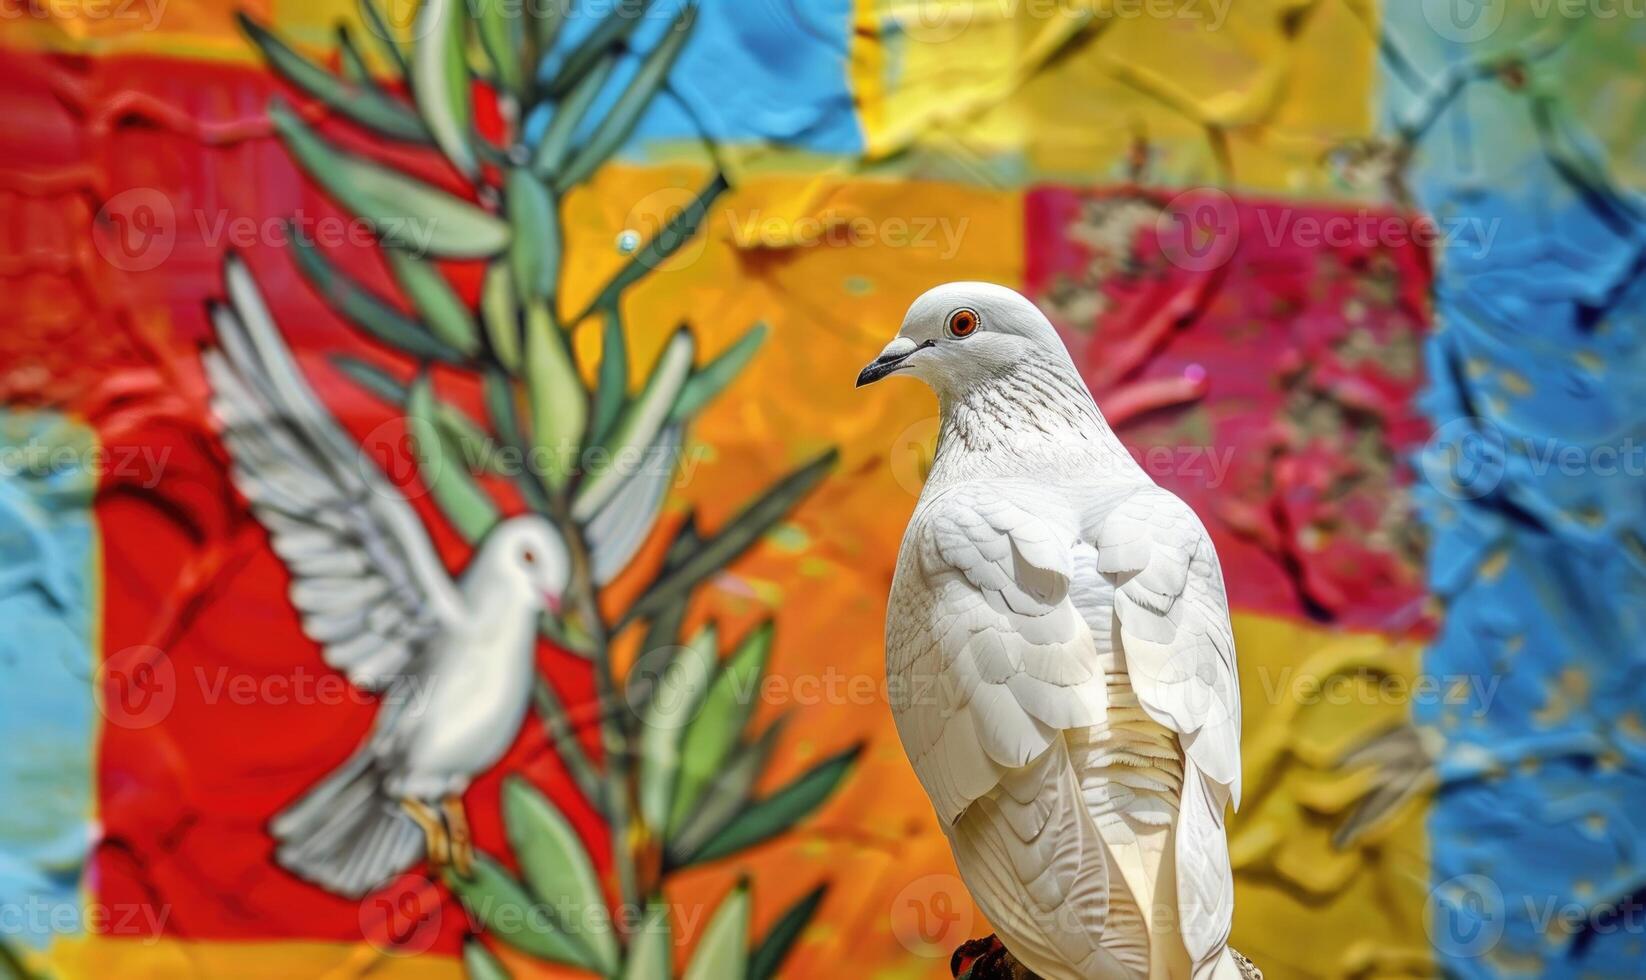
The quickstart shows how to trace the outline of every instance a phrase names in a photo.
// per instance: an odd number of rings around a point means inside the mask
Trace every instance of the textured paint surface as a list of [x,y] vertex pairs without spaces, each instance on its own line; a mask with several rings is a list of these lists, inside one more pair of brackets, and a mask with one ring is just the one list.
[[[1646,497],[1646,398],[1642,261],[1646,219],[1639,193],[1642,93],[1606,67],[1624,65],[1636,76],[1646,28],[1637,18],[1604,23],[1515,12],[1438,42],[1413,10],[1392,19],[1391,29],[1423,74],[1416,78],[1389,72],[1384,110],[1392,129],[1434,113],[1406,175],[1425,211],[1497,229],[1495,248],[1454,241],[1439,254],[1437,322],[1443,326],[1426,347],[1432,385],[1422,403],[1438,431],[1424,464],[1434,472],[1421,504],[1432,535],[1429,586],[1446,608],[1445,627],[1426,654],[1425,670],[1502,678],[1500,692],[1489,713],[1463,716],[1435,705],[1419,709],[1417,721],[1444,736],[1437,762],[1441,785],[1429,816],[1436,893],[1432,933],[1438,958],[1457,976],[1635,976],[1646,957],[1642,808],[1646,803],[1640,633],[1646,613]],[[1506,64],[1441,101],[1421,79],[1490,59]]]
[[[691,510],[710,528],[796,462],[838,443],[837,474],[692,608],[735,636],[775,613],[780,639],[758,722],[798,709],[768,778],[789,780],[847,737],[869,742],[855,776],[796,836],[681,876],[669,900],[707,911],[744,872],[754,875],[758,931],[821,877],[833,885],[785,976],[942,977],[954,942],[987,931],[960,889],[943,839],[898,746],[881,691],[880,619],[898,537],[914,502],[937,423],[929,394],[910,383],[852,392],[849,380],[894,330],[911,296],[943,280],[983,278],[1020,286],[1051,312],[1103,404],[1151,472],[1205,515],[1227,567],[1241,659],[1248,802],[1230,826],[1238,894],[1234,942],[1271,976],[1629,976],[1644,955],[1620,910],[1643,889],[1640,617],[1646,614],[1646,508],[1627,454],[1646,439],[1641,342],[1641,23],[1512,17],[1480,38],[1436,20],[1443,3],[1346,0],[1175,3],[1164,18],[1127,3],[711,0],[674,81],[616,164],[567,199],[568,306],[580,307],[626,259],[611,243],[703,182],[705,129],[735,183],[699,240],[630,296],[635,381],[683,318],[715,352],[759,319],[773,338],[692,431],[693,453],[667,504],[666,530]],[[150,926],[50,929],[33,961],[70,976],[456,976],[464,922],[450,903],[427,956],[383,959],[362,943],[359,909],[281,875],[269,862],[268,815],[346,753],[370,718],[366,704],[206,703],[223,671],[258,682],[324,672],[285,598],[285,573],[230,492],[195,358],[223,250],[235,244],[263,281],[306,371],[354,437],[367,438],[395,414],[341,381],[330,355],[381,351],[333,317],[263,231],[233,243],[225,221],[339,216],[272,139],[262,108],[284,86],[267,76],[222,3],[169,3],[141,29],[100,17],[9,17],[1,28],[0,271],[12,312],[0,339],[0,393],[16,423],[48,405],[111,449],[167,454],[157,493],[137,474],[106,473],[93,506],[77,489],[52,521],[20,511],[91,569],[56,582],[72,600],[52,607],[45,587],[0,596],[46,618],[8,663],[44,671],[50,635],[79,638],[106,657],[162,646],[184,682],[169,713],[152,726],[90,715],[90,688],[15,682],[64,699],[37,757],[16,754],[0,788],[10,800],[56,751],[92,779],[0,832],[5,867],[51,868],[50,895],[72,895],[85,862],[84,902],[168,910]],[[1441,786],[1340,850],[1332,838],[1368,791],[1368,773],[1341,764],[1355,744],[1413,723],[1441,736],[1432,769]],[[555,792],[568,778],[534,724],[471,796],[481,846],[500,844],[497,783],[512,768]],[[100,207],[133,190],[174,208],[163,262],[138,269]],[[1182,191],[1207,184],[1228,192],[1213,211],[1227,263],[1171,251]],[[360,30],[352,1],[252,5],[250,9],[320,54],[338,21]],[[359,248],[348,268],[387,292],[389,275]],[[1417,209],[1447,236],[1433,248],[1411,242]],[[1336,221],[1361,230],[1334,244],[1299,231]],[[464,549],[444,528],[435,542],[454,563]],[[620,580],[610,599],[626,602],[643,583]],[[1412,679],[1446,685],[1418,698]]]
[[[659,101],[642,119],[630,143],[638,149],[656,143],[695,144],[703,138],[734,144],[774,143],[795,150],[832,154],[857,154],[863,145],[848,83],[845,41],[850,13],[849,0],[764,0],[746,5],[708,4],[679,62],[672,97]],[[623,59],[613,73],[614,87],[632,77],[640,61],[666,31],[679,2],[657,3],[634,38],[635,53]],[[558,50],[566,50],[592,31],[594,19],[576,15],[610,8],[610,0],[582,0],[559,39]],[[551,57],[541,67],[545,76],[559,66]],[[590,118],[599,118],[604,102],[596,100]],[[616,101],[615,87],[603,100]]]

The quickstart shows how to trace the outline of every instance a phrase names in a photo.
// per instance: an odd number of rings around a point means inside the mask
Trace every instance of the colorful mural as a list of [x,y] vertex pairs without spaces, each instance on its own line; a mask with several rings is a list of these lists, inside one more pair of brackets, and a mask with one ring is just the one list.
[[[1638,842],[1643,734],[1635,637],[1646,588],[1640,351],[1644,11],[1627,3],[1484,0],[659,0],[194,2],[8,3],[0,13],[0,264],[11,322],[0,333],[0,725],[12,750],[0,771],[0,969],[21,976],[947,976],[953,947],[985,932],[893,733],[879,635],[896,546],[930,456],[936,409],[919,385],[851,386],[918,293],[941,280],[987,279],[1021,288],[1057,323],[1101,404],[1145,468],[1204,517],[1227,570],[1242,676],[1247,801],[1230,824],[1238,903],[1232,943],[1272,977],[1632,976],[1646,945]],[[386,606],[313,569],[349,556],[282,546],[294,505],[312,518],[319,487],[342,487],[337,522],[375,513],[455,580],[509,521],[545,519],[571,544],[566,601],[531,638],[532,692],[516,735],[431,812],[447,837],[468,826],[471,874],[416,851],[364,899],[281,860],[277,817],[353,756],[395,700],[370,692],[318,612]],[[258,479],[257,463],[319,441],[314,479]],[[215,355],[262,409],[238,435]]]

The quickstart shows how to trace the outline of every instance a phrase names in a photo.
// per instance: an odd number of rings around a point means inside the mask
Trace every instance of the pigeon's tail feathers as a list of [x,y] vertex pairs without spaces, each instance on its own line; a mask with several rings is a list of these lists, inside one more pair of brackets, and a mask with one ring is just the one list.
[[995,789],[975,802],[948,831],[957,866],[967,887],[1011,955],[1036,975],[1051,980],[1143,980],[1151,974],[1147,922],[1117,864],[1116,858],[1089,812],[1064,739],[1024,767],[1010,770]]
[[269,828],[279,843],[275,858],[285,869],[340,896],[355,899],[366,895],[416,863],[425,854],[424,836],[416,824],[383,789],[383,775],[377,760],[364,750],[352,757],[311,791],[272,820]]

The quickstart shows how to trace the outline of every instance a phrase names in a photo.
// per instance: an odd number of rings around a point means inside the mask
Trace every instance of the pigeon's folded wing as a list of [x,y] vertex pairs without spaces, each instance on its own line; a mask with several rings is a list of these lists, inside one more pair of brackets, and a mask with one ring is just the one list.
[[888,620],[887,653],[894,716],[905,748],[941,819],[951,825],[970,804],[992,790],[1006,774],[1041,756],[1064,730],[1100,723],[1106,709],[1106,689],[1090,632],[1069,599],[1075,521],[1053,499],[1040,497],[1034,488],[1015,484],[955,486],[922,506],[904,546],[915,550],[900,561],[899,579]]
[[428,638],[461,620],[461,600],[414,511],[317,399],[282,340],[248,269],[237,257],[224,262],[229,305],[210,308],[219,346],[202,357],[236,486],[245,495],[292,576],[290,594],[309,636],[324,647],[325,660],[362,689],[380,690],[408,670],[410,661]]
[[1240,804],[1240,707],[1232,631],[1220,568],[1209,537],[1191,509],[1171,493],[1153,486],[1136,490],[1109,513],[1096,533],[1098,570],[1115,581],[1115,614],[1129,679],[1143,708],[1160,724],[1178,733],[1186,757],[1176,850],[1181,928],[1198,976],[1227,939],[1232,919],[1232,882],[1224,829],[1224,806]]

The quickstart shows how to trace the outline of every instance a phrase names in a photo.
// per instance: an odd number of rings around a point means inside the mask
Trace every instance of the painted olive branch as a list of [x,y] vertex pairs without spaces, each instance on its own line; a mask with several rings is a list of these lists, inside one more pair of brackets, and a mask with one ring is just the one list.
[[[677,327],[634,389],[622,298],[701,232],[729,183],[718,166],[694,198],[642,244],[572,317],[565,316],[563,201],[625,146],[689,43],[698,14],[695,2],[617,4],[575,44],[561,43],[565,5],[424,0],[404,41],[373,0],[361,0],[362,19],[388,74],[374,78],[367,53],[339,28],[336,71],[314,60],[244,13],[241,28],[295,95],[373,139],[441,161],[439,183],[335,143],[279,97],[267,109],[276,133],[298,166],[339,206],[372,226],[396,291],[388,296],[347,273],[317,244],[288,235],[291,261],[334,313],[397,358],[334,358],[351,382],[405,413],[420,476],[444,521],[475,545],[505,516],[493,488],[502,482],[560,531],[573,566],[562,613],[542,617],[545,638],[588,662],[594,678],[599,755],[584,751],[570,710],[548,677],[535,678],[534,701],[546,738],[609,835],[611,878],[604,880],[583,836],[554,802],[517,775],[506,779],[501,798],[510,861],[482,854],[469,877],[447,870],[442,878],[484,928],[463,953],[471,977],[507,977],[493,944],[609,977],[666,980],[674,975],[672,926],[661,894],[665,877],[682,868],[732,857],[788,831],[823,804],[852,770],[860,748],[845,748],[763,798],[753,793],[783,731],[783,718],[756,732],[753,699],[769,662],[776,632],[768,622],[723,648],[714,622],[681,636],[693,593],[761,540],[817,487],[837,462],[832,449],[799,466],[711,532],[683,521],[637,602],[604,615],[600,589],[628,567],[654,532],[691,421],[742,373],[767,333],[758,323],[720,354],[703,360],[691,325]],[[756,943],[749,936],[752,884],[745,878],[720,903],[684,972],[687,977],[771,977],[818,909],[823,886],[805,895]],[[435,377],[455,373],[475,379],[485,395],[479,416],[442,399]],[[643,630],[639,665],[620,678],[612,662],[612,640],[629,629]],[[598,315],[602,332],[599,362],[579,363],[571,332]],[[483,263],[479,298],[471,303],[449,279],[451,263]],[[668,18],[662,38],[641,51],[634,38],[647,17]],[[502,134],[481,133],[481,99],[495,99]],[[591,929],[579,914],[613,906],[638,915],[609,915],[610,927]],[[639,456],[641,466],[590,465]]]

